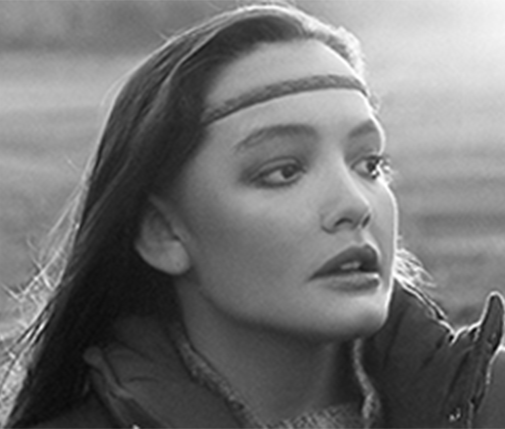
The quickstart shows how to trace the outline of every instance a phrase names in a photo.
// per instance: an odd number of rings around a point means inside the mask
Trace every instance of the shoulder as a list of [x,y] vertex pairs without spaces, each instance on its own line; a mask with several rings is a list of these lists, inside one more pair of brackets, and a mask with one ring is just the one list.
[[476,427],[487,428],[501,428],[505,427],[505,409],[504,405],[505,395],[505,347],[501,346],[492,364],[489,385],[487,393],[476,417]]
[[90,395],[85,401],[68,411],[52,420],[46,421],[36,426],[37,429],[54,428],[112,428],[117,427],[112,418],[106,409],[98,399],[94,395]]

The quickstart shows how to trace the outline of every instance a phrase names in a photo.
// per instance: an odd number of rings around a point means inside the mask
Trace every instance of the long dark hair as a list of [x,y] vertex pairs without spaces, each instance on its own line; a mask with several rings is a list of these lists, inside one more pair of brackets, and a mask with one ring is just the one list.
[[200,25],[173,37],[147,59],[132,75],[115,102],[94,157],[64,223],[62,239],[50,249],[51,258],[34,281],[55,282],[53,295],[37,319],[24,336],[29,363],[22,387],[16,399],[8,424],[14,427],[30,426],[55,417],[75,404],[86,395],[86,368],[82,358],[83,351],[91,345],[106,341],[112,323],[124,314],[153,314],[163,308],[164,313],[175,314],[177,309],[173,294],[161,293],[172,288],[164,287],[172,278],[149,267],[136,253],[133,245],[149,195],[162,192],[176,180],[181,170],[203,140],[205,131],[201,118],[209,85],[222,68],[260,43],[309,39],[317,39],[329,45],[356,70],[362,71],[361,55],[356,40],[346,31],[329,26],[290,6],[272,5],[253,5],[222,14]]

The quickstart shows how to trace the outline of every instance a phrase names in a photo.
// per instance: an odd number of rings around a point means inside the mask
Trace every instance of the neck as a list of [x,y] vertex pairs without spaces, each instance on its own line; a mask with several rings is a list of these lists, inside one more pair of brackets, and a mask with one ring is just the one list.
[[[348,348],[345,343],[331,342],[314,342],[264,330],[251,329],[250,327],[225,324],[217,327],[214,318],[212,327],[186,323],[189,337],[193,345],[233,387],[243,398],[252,412],[265,424],[296,416],[308,411],[320,409],[330,405],[351,400],[356,398],[356,391],[353,387]],[[209,335],[211,331],[220,335]]]

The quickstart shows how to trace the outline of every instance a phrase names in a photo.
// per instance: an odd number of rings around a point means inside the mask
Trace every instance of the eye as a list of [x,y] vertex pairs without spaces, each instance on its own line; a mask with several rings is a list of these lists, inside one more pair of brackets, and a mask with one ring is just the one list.
[[359,174],[365,177],[370,179],[375,180],[382,177],[389,181],[392,174],[389,159],[386,155],[372,155],[363,159],[357,163],[356,168]]
[[279,187],[291,185],[299,179],[304,172],[303,168],[297,161],[290,161],[288,162],[277,163],[264,169],[258,176],[256,180],[260,186],[271,187]]

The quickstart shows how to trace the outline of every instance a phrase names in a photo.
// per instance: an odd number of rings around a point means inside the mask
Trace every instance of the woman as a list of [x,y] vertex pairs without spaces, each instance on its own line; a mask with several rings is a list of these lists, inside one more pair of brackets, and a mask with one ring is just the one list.
[[219,16],[168,41],[134,73],[113,108],[86,183],[73,214],[72,229],[59,248],[67,250],[46,269],[63,266],[55,295],[33,329],[35,336],[29,370],[8,422],[12,427],[282,427],[457,426],[473,424],[473,414],[483,396],[488,365],[500,341],[503,309],[499,297],[491,298],[481,324],[456,336],[443,320],[440,311],[410,281],[406,254],[397,248],[397,207],[389,185],[384,150],[384,134],[370,100],[357,43],[347,32],[329,27],[293,8],[263,5],[244,8]]

